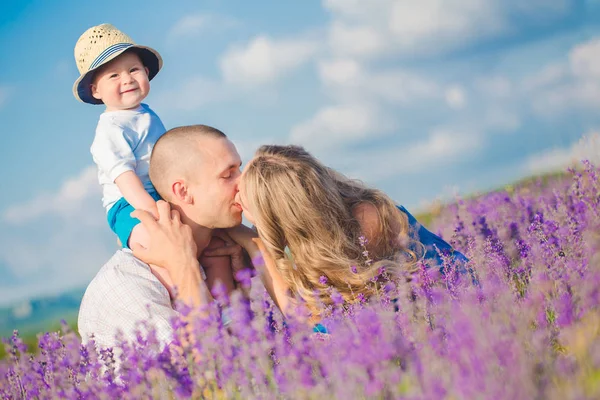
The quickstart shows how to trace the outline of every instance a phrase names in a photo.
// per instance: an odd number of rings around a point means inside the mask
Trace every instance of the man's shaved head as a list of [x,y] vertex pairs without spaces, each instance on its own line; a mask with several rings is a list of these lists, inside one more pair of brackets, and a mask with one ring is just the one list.
[[210,138],[218,139],[227,137],[223,132],[215,128],[204,125],[190,125],[171,129],[161,136],[154,146],[151,157],[149,169],[149,176],[154,186],[163,199],[170,201],[171,194],[169,186],[170,179],[176,176],[191,179],[190,172],[194,171],[193,166],[199,162],[200,151],[198,151],[200,142],[205,139]]

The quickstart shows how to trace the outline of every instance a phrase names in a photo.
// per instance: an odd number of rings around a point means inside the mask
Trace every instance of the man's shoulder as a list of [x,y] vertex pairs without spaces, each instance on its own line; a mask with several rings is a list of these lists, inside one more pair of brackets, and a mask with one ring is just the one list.
[[82,308],[88,303],[94,303],[99,302],[105,304],[110,303],[115,300],[124,295],[133,295],[137,292],[141,292],[148,288],[152,288],[159,289],[160,282],[152,273],[149,266],[135,257],[131,252],[123,250],[119,250],[110,258],[98,272],[86,289],[82,302]]
[[148,265],[135,257],[130,251],[124,250],[118,250],[102,267],[98,272],[90,284],[90,286],[95,283],[103,281],[107,279],[114,283],[132,276],[148,276],[152,274]]
[[130,251],[118,250],[98,272],[89,285],[83,297],[79,311],[78,326],[81,335],[86,341],[93,334],[102,346],[112,345],[115,333],[118,329],[124,332],[130,337],[138,321],[150,320],[154,314],[160,314],[166,321],[172,313],[168,291],[152,273],[148,265],[134,257]]

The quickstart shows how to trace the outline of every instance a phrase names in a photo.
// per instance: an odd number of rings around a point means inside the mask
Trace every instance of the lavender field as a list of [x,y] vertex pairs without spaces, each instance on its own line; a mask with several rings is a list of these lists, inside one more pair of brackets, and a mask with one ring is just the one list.
[[258,284],[253,285],[251,301],[232,298],[232,323],[225,327],[215,306],[208,320],[193,320],[194,341],[180,336],[168,349],[160,349],[152,333],[140,334],[136,344],[124,344],[122,348],[96,352],[92,343],[82,346],[75,332],[40,334],[39,353],[28,354],[16,333],[6,344],[8,356],[0,365],[0,399],[42,398],[129,399],[151,398],[370,399],[589,399],[600,398],[600,170],[586,163],[582,168],[553,181],[512,188],[447,206],[434,219],[430,227],[470,258],[470,273],[460,274],[448,265],[444,274],[425,268],[409,282],[388,283],[373,301],[333,309],[323,324],[329,333],[315,333],[302,317],[283,320]]

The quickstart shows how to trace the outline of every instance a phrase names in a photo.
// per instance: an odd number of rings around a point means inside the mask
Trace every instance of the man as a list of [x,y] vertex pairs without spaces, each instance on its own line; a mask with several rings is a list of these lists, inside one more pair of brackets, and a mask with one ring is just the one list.
[[[99,347],[112,347],[116,345],[115,335],[120,329],[128,340],[135,339],[134,332],[140,321],[146,321],[155,326],[158,339],[163,343],[169,343],[172,337],[171,318],[178,314],[172,306],[177,299],[195,308],[212,300],[209,290],[213,283],[202,280],[202,268],[218,268],[224,281],[235,271],[244,267],[241,248],[233,243],[225,251],[230,257],[217,259],[201,258],[202,266],[198,260],[205,249],[220,245],[211,240],[214,229],[232,227],[241,224],[242,208],[235,200],[240,173],[241,159],[234,146],[220,130],[202,125],[195,125],[171,129],[158,140],[152,152],[149,174],[154,186],[163,199],[169,202],[158,201],[159,220],[155,221],[146,213],[136,211],[131,215],[141,219],[152,232],[150,246],[146,249],[139,246],[132,248],[133,252],[121,249],[103,266],[86,290],[79,310],[78,329],[84,342],[93,337]],[[182,249],[175,245],[169,247],[166,242],[179,243],[183,242],[190,244]],[[151,271],[147,263],[163,267],[164,271]],[[157,242],[161,243],[161,253],[152,250]]]

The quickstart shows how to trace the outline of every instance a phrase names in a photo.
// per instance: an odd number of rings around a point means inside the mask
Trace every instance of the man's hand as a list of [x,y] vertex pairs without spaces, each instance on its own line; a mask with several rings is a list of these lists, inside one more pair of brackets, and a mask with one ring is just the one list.
[[206,304],[210,299],[210,294],[200,275],[200,268],[197,258],[197,247],[190,227],[182,223],[179,214],[176,210],[171,210],[169,203],[162,201],[158,201],[157,206],[159,217],[157,221],[149,212],[142,210],[136,210],[130,215],[139,219],[147,231],[149,238],[149,244],[147,248],[134,243],[132,249],[134,256],[147,263],[163,267],[167,269],[177,289],[177,298],[192,306]]
[[138,209],[131,213],[131,216],[139,219],[147,231],[150,239],[150,243],[147,249],[142,246],[135,243],[132,249],[134,256],[147,263],[161,266],[169,270],[176,269],[181,265],[197,258],[197,247],[192,234],[191,228],[181,222],[179,212],[175,210],[171,210],[169,203],[161,200],[157,202],[157,206],[159,217],[157,221],[150,212]]

